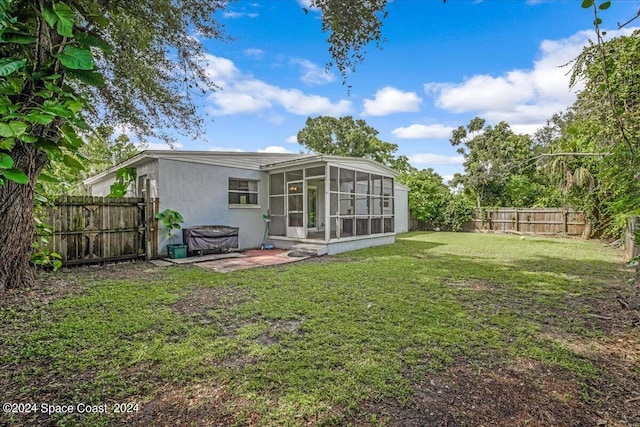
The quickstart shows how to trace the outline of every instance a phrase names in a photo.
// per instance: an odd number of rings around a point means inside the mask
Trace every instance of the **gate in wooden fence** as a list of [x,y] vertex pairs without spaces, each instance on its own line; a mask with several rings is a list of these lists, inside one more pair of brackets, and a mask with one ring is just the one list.
[[640,216],[631,216],[627,218],[627,227],[625,233],[625,239],[624,243],[625,251],[625,259],[630,260],[640,254],[640,242],[636,241],[635,237],[640,229]]
[[154,218],[158,205],[158,199],[130,198],[115,198],[80,196],[78,197],[63,197],[56,200],[53,206],[46,207],[46,217],[42,220],[53,227],[53,233],[49,238],[49,250],[61,254],[63,265],[72,265],[142,258],[155,258],[157,249],[157,222]]
[[511,231],[544,235],[578,236],[583,234],[586,224],[584,213],[574,210],[551,208],[500,208],[496,209],[476,209],[473,215],[473,219],[463,225],[463,231],[488,231],[507,232]]

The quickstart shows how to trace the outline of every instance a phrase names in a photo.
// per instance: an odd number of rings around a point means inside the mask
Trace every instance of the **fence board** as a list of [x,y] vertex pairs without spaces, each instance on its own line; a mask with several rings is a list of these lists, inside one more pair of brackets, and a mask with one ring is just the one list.
[[586,225],[583,213],[571,210],[543,208],[500,208],[491,210],[476,210],[471,221],[464,224],[463,231],[492,231],[507,232],[512,231],[544,235],[567,235],[571,236],[582,235]]
[[[548,235],[579,236],[583,234],[586,224],[583,212],[564,209],[550,208],[500,208],[496,209],[484,210],[476,209],[473,213],[473,218],[463,224],[462,231],[469,232],[487,231],[529,233],[533,234]],[[411,218],[411,230],[432,229],[433,225]]]
[[[157,201],[149,202],[142,198],[108,198],[88,196],[77,196],[73,197],[62,197],[56,200],[53,206],[47,207],[44,222],[51,225],[54,230],[49,240],[48,249],[61,255],[63,264],[70,265],[131,259],[145,257],[149,250],[146,243],[148,238],[154,240],[145,230],[156,231],[156,226],[147,227],[149,220],[154,215],[153,208],[158,206]],[[153,257],[152,250],[149,257]]]

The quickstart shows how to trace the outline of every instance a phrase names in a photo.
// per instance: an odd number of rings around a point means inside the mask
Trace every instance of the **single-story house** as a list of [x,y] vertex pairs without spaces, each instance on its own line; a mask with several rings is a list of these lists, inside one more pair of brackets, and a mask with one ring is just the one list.
[[[147,150],[103,172],[84,181],[92,196],[106,196],[115,180],[117,171],[123,167],[136,169],[136,183],[130,186],[128,196],[143,196],[148,187],[150,198],[159,198],[159,211],[170,209],[181,213],[185,220],[183,227],[203,225],[221,225],[238,227],[239,249],[259,248],[262,243],[265,230],[263,215],[268,215],[268,238],[276,248],[289,248],[298,243],[317,244],[326,247],[326,253],[333,254],[373,246],[394,243],[396,234],[408,231],[409,218],[408,203],[408,188],[396,182],[397,172],[383,165],[368,159],[327,155],[167,150]],[[158,241],[158,253],[166,253],[165,247],[168,242],[165,238]]]

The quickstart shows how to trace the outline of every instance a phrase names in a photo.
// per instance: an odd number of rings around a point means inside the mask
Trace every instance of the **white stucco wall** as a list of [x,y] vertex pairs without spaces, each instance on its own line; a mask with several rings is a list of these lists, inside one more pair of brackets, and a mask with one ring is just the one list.
[[100,197],[106,197],[110,192],[110,187],[115,181],[116,174],[114,173],[108,175],[99,181],[91,185],[90,192],[91,196]]
[[403,186],[396,185],[394,189],[395,203],[395,233],[404,233],[409,231],[409,218],[408,195],[408,190]]
[[146,179],[149,179],[150,197],[154,198],[158,197],[159,162],[157,159],[151,161],[137,167],[136,170],[136,186],[135,191],[137,196],[142,195],[141,190],[138,186],[143,185],[141,178],[146,177]]
[[[261,171],[191,163],[164,159],[159,159],[158,194],[160,201],[160,210],[169,209],[180,212],[185,220],[183,227],[202,225],[222,225],[239,227],[239,248],[244,249],[261,247],[265,225],[262,215],[267,214],[268,204],[268,174]],[[258,195],[258,207],[233,208],[228,205],[228,178],[234,178],[259,180]],[[167,242],[166,235],[161,228],[159,238],[159,253],[164,254]],[[182,241],[181,233],[174,241]]]

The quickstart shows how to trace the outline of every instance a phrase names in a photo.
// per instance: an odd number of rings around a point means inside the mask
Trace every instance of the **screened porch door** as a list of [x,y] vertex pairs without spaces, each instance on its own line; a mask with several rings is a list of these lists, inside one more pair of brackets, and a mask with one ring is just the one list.
[[287,182],[288,207],[287,216],[287,236],[295,238],[305,238],[306,234],[304,222],[304,182],[302,181]]
[[318,192],[318,187],[316,186],[307,185],[307,227],[308,231],[313,232],[318,232],[318,202],[317,198]]

